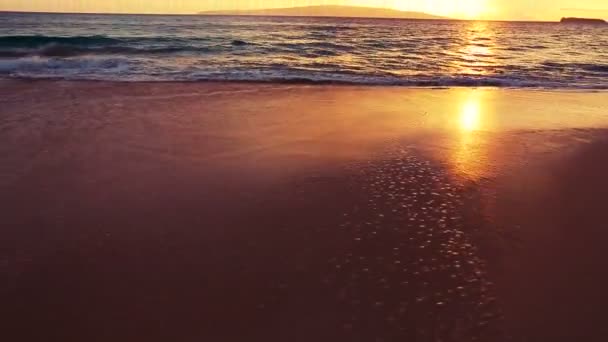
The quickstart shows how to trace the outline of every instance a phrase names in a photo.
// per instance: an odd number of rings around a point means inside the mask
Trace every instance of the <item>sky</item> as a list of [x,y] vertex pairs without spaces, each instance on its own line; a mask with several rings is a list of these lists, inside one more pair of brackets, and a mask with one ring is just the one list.
[[152,13],[189,14],[207,10],[251,9],[322,5],[347,5],[377,7],[382,7],[410,11],[417,11],[463,19],[533,20],[558,20],[562,17],[569,16],[590,17],[608,19],[608,0],[0,0],[0,10],[58,12],[130,13]]

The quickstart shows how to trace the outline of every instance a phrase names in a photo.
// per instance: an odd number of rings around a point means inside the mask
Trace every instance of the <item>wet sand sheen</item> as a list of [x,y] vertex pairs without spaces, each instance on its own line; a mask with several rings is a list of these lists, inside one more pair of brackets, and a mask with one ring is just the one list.
[[[232,84],[139,84],[2,81],[0,131],[0,201],[5,209],[6,237],[0,244],[1,292],[15,336],[22,340],[46,339],[107,341],[152,340],[368,341],[383,340],[449,341],[554,340],[601,340],[605,336],[596,323],[607,300],[601,289],[608,281],[600,271],[606,266],[600,255],[607,236],[599,228],[606,219],[598,193],[608,188],[600,176],[608,164],[601,152],[606,143],[607,94],[479,89],[422,89]],[[585,276],[574,281],[562,275],[585,269]],[[570,319],[564,310],[580,313],[582,319]],[[587,253],[577,253],[571,246],[585,246]],[[564,298],[559,305],[548,296]]]

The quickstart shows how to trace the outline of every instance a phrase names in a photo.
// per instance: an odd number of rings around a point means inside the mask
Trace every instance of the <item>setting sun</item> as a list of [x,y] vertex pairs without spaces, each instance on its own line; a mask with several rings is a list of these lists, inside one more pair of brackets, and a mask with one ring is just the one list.
[[468,19],[474,19],[478,18],[487,12],[486,4],[486,0],[461,0],[463,1],[457,2],[457,6],[456,10],[453,14],[454,17],[460,17]]

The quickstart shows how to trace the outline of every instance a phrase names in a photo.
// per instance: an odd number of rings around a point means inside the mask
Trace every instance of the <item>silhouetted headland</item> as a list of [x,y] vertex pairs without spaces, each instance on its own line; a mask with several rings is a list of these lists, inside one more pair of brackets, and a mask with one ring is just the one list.
[[565,17],[563,18],[562,18],[560,22],[562,23],[575,24],[586,24],[603,25],[608,24],[605,20],[600,19],[584,18]]
[[299,16],[322,17],[355,17],[378,18],[424,19],[447,19],[443,17],[420,12],[403,11],[381,8],[376,8],[356,6],[335,6],[328,5],[324,6],[310,6],[282,8],[251,10],[237,10],[209,11],[199,12],[200,15],[240,15],[263,16]]

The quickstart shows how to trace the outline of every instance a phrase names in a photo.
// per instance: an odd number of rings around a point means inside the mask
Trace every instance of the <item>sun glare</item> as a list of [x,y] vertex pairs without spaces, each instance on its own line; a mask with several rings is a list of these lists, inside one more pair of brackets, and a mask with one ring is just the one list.
[[483,102],[484,93],[480,91],[476,91],[470,93],[462,99],[462,103],[456,112],[456,128],[458,133],[454,135],[455,139],[453,152],[451,158],[455,172],[471,180],[478,180],[484,173],[487,165],[484,161],[487,157],[487,152],[484,146],[484,140],[480,138],[479,132],[483,126],[484,114]]
[[487,7],[486,0],[462,0],[454,2],[454,11],[453,16],[468,19],[478,19],[488,11]]
[[467,131],[473,131],[479,128],[480,120],[480,113],[479,102],[473,99],[471,99],[464,103],[462,109],[460,119],[460,126],[462,130]]

